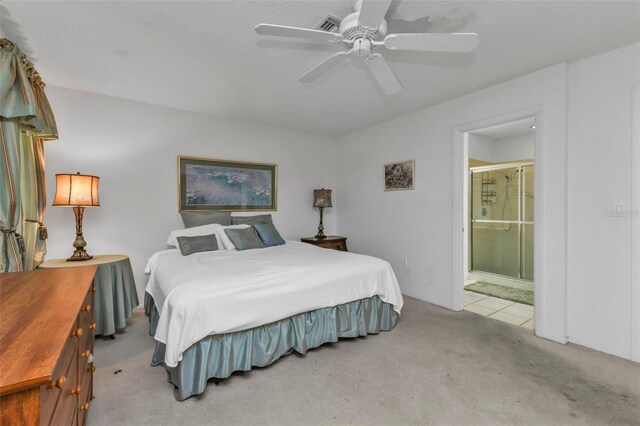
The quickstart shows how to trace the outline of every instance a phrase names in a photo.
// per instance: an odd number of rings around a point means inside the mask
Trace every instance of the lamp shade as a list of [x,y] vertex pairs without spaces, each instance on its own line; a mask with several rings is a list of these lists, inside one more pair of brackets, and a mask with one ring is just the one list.
[[98,193],[99,177],[95,176],[85,175],[78,174],[56,174],[56,191],[53,203],[53,206],[86,207],[96,207],[100,206]]
[[332,207],[331,194],[332,190],[321,188],[323,189],[314,189],[314,200],[313,207],[321,207],[325,208],[328,207]]

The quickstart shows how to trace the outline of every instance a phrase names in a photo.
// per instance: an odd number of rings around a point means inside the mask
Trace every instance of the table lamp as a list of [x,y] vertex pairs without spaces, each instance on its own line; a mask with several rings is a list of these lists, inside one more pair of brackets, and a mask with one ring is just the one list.
[[318,233],[314,236],[317,238],[325,238],[323,222],[323,209],[328,207],[332,207],[331,196],[332,190],[321,188],[323,189],[314,189],[314,200],[313,207],[318,207],[320,212],[320,220],[318,228]]
[[82,175],[78,172],[77,174],[56,174],[56,191],[54,199],[53,206],[73,207],[76,223],[76,236],[73,245],[75,249],[72,255],[67,261],[83,261],[91,259],[93,257],[86,252],[85,247],[87,244],[83,237],[82,228],[82,222],[85,207],[99,207],[100,205],[98,194],[99,176]]

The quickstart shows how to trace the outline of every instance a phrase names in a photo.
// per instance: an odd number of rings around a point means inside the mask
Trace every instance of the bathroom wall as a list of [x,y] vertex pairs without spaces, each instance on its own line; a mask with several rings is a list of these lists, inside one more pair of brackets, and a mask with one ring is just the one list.
[[498,163],[534,159],[535,153],[535,133],[528,133],[513,137],[494,140],[471,132],[468,136],[469,146],[469,158],[490,163]]

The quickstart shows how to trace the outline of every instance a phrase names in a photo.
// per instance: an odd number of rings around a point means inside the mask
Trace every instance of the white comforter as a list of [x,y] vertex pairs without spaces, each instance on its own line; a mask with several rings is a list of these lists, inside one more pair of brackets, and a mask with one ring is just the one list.
[[177,365],[186,349],[206,336],[244,330],[277,321],[300,313],[341,304],[378,295],[382,301],[393,305],[396,312],[400,313],[403,301],[396,277],[389,263],[378,258],[326,249],[295,241],[287,241],[286,245],[237,252],[215,251],[182,256],[178,249],[164,250],[156,253],[149,259],[145,271],[149,278],[146,290],[154,299],[160,318],[154,338],[166,345],[165,365],[172,367]]

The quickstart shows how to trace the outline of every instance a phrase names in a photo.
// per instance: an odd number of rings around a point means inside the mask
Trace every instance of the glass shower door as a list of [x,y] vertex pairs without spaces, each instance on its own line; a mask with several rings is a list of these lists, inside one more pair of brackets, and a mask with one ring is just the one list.
[[533,165],[529,163],[513,163],[508,165],[481,167],[470,169],[471,190],[470,199],[471,224],[470,257],[471,270],[492,273],[519,279],[533,280]]
[[521,200],[522,210],[521,239],[522,243],[521,264],[521,278],[531,281],[535,280],[534,279],[533,265],[534,241],[534,166],[533,165],[522,166],[522,185]]

